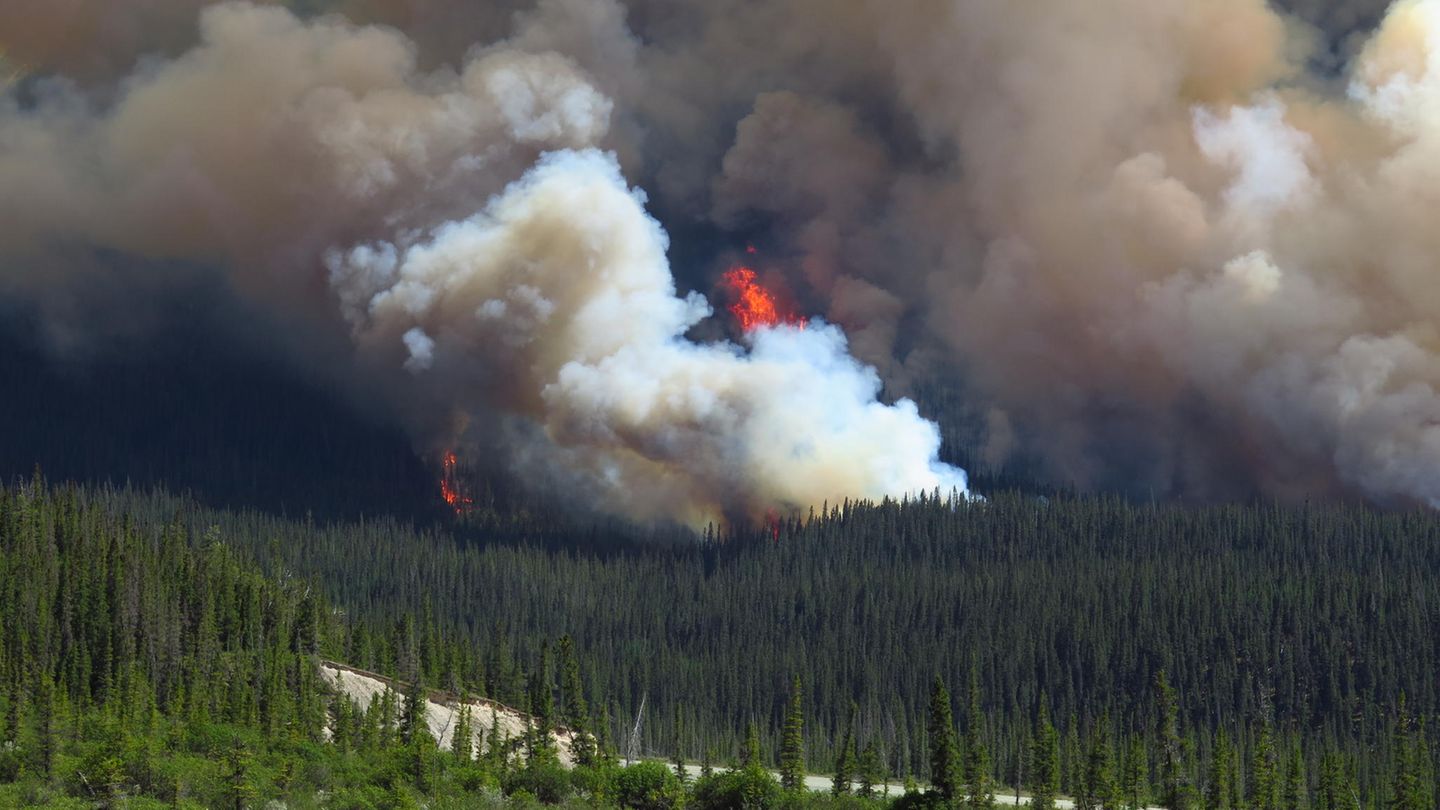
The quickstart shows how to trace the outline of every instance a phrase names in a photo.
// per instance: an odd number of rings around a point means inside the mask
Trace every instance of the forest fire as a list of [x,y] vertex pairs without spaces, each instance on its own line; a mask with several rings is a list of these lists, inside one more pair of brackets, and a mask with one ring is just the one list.
[[761,327],[790,326],[804,329],[807,319],[777,305],[775,296],[757,281],[757,273],[752,269],[743,265],[731,268],[723,274],[723,282],[735,300],[728,308],[739,323],[743,331],[747,333]]
[[440,481],[441,494],[444,500],[454,511],[457,516],[469,511],[473,506],[473,499],[462,492],[461,485],[458,474],[458,457],[454,451],[446,451],[442,457],[442,475]]

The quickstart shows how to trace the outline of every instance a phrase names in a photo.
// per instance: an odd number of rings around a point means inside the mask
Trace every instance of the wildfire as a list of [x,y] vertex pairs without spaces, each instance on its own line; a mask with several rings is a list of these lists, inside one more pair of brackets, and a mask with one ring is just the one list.
[[473,499],[462,492],[457,472],[458,464],[457,455],[452,451],[446,451],[442,457],[442,475],[440,481],[441,494],[445,502],[459,515],[473,507]]
[[735,298],[729,309],[746,333],[761,327],[790,326],[798,328],[805,328],[807,319],[778,306],[773,294],[758,283],[755,270],[745,266],[737,266],[723,273],[723,282]]

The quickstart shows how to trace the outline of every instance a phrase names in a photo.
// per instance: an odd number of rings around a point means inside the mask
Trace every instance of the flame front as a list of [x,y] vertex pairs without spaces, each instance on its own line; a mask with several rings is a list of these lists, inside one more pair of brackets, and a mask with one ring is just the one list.
[[808,320],[790,311],[784,311],[777,305],[774,295],[759,283],[754,269],[744,266],[738,266],[726,271],[723,275],[724,284],[735,298],[729,309],[746,333],[761,327],[773,327],[781,325],[804,328]]
[[442,497],[447,504],[459,515],[469,510],[473,505],[473,499],[462,492],[457,471],[458,467],[458,459],[456,453],[452,451],[446,451],[442,457],[442,473],[440,484]]

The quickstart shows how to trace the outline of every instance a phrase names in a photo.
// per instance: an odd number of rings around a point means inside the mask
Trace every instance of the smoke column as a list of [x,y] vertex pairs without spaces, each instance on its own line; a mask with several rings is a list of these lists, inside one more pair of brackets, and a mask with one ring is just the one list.
[[462,392],[478,401],[458,404],[472,412],[493,409],[524,417],[544,438],[526,449],[556,474],[576,479],[602,503],[635,517],[676,519],[702,524],[728,512],[755,515],[777,507],[791,509],[846,497],[877,497],[934,490],[965,492],[964,472],[938,463],[939,434],[907,400],[890,407],[876,402],[880,378],[848,356],[843,335],[834,326],[763,328],[752,333],[748,351],[727,343],[696,344],[683,338],[686,331],[712,312],[703,297],[678,297],[665,257],[666,235],[643,208],[644,194],[628,189],[613,158],[595,150],[551,152],[474,216],[413,235],[400,244],[370,244],[331,258],[332,279],[345,300],[356,302],[347,312],[362,345],[407,346],[406,365],[422,384],[429,375],[448,377],[454,365],[488,380]]
[[[1357,494],[1383,504],[1440,503],[1440,234],[1433,192],[1440,175],[1440,2],[1105,0],[1082,4],[766,0],[720,5],[692,0],[517,0],[480,7],[442,0],[339,0],[306,17],[274,4],[148,0],[139,29],[94,0],[69,0],[5,16],[7,74],[23,71],[0,95],[0,293],[38,307],[56,346],[75,348],[135,321],[152,291],[185,274],[213,274],[243,300],[274,313],[290,361],[349,377],[360,398],[383,397],[427,449],[458,440],[498,446],[524,480],[585,492],[596,506],[632,516],[694,521],[832,499],[964,486],[959,472],[936,462],[937,431],[904,399],[888,406],[876,397],[963,390],[963,408],[942,415],[986,465],[1023,459],[1052,480],[1077,486],[1204,498]],[[733,246],[754,240],[812,319],[809,328],[759,330],[739,345],[716,339],[706,302],[679,289],[711,290],[724,264],[667,267],[665,238],[647,208],[671,225],[703,225]],[[104,256],[137,259],[145,270],[118,274]]]
[[[704,523],[856,497],[878,498],[926,491],[965,492],[965,473],[936,461],[940,433],[907,401],[881,405],[879,376],[847,355],[845,338],[837,327],[757,329],[747,346],[689,342],[683,334],[712,312],[702,296],[679,297],[666,258],[667,236],[644,209],[644,194],[627,186],[614,156],[593,148],[607,129],[612,105],[565,56],[501,44],[475,54],[460,74],[419,73],[410,44],[392,30],[355,27],[336,18],[305,24],[283,10],[224,4],[203,13],[200,46],[135,78],[115,107],[95,112],[69,87],[45,87],[37,108],[8,110],[6,172],[55,197],[28,200],[29,220],[50,227],[82,183],[72,159],[81,154],[113,181],[79,206],[93,214],[88,236],[139,251],[217,261],[251,295],[320,319],[335,305],[352,334],[361,364],[390,374],[420,424],[456,426],[451,436],[425,435],[427,441],[463,441],[464,426],[492,422],[517,471],[540,480],[561,480],[597,508],[638,519]],[[329,292],[310,294],[292,264],[325,243]],[[349,233],[388,235],[345,245]],[[496,189],[482,204],[477,190]]]

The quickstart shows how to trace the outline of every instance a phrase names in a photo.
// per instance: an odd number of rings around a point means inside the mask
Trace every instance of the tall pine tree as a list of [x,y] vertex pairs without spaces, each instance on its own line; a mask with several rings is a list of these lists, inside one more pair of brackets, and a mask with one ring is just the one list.
[[782,787],[789,791],[801,791],[804,787],[805,758],[804,747],[804,718],[802,681],[798,675],[793,678],[790,698],[786,716],[780,759],[780,776]]
[[946,802],[953,801],[958,796],[959,766],[952,709],[949,693],[940,677],[936,676],[932,688],[929,708],[928,729],[932,789]]

